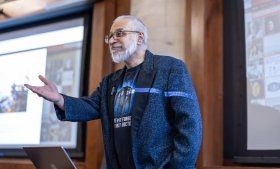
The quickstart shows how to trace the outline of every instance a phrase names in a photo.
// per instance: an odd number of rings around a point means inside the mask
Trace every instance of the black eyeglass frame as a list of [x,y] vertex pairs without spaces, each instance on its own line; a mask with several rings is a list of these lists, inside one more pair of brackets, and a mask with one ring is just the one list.
[[110,33],[104,37],[104,40],[106,44],[109,44],[109,41],[112,37],[117,38],[123,37],[126,36],[126,33],[142,33],[138,31],[126,30],[122,30],[122,29],[120,30],[116,30],[115,32],[111,33]]

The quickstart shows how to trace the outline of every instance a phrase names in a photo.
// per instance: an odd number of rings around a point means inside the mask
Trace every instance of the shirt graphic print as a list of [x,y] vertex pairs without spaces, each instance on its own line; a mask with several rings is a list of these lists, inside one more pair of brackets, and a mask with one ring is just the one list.
[[131,124],[132,116],[133,112],[131,112],[133,104],[133,100],[135,93],[135,82],[141,65],[138,66],[127,70],[126,71],[124,78],[123,76],[123,81],[117,88],[116,94],[114,100],[114,136],[115,146],[117,154],[119,164],[121,169],[134,169],[134,164],[132,159],[131,140]]
[[115,97],[115,101],[114,116],[115,116],[114,121],[114,126],[115,128],[119,128],[124,127],[131,126],[131,116],[129,111],[130,111],[132,104],[133,99],[133,95],[134,95],[132,87],[128,86],[124,86],[126,87],[122,87],[117,93]]

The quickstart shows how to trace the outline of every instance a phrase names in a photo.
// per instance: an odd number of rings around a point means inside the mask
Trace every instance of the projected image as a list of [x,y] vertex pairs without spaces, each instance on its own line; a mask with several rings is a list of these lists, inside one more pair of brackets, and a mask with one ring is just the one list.
[[280,26],[279,28],[280,24],[279,26],[280,22],[280,18],[279,15],[273,15],[265,17],[265,31],[266,35],[271,35],[276,33],[280,31]]
[[264,61],[265,61],[265,77],[276,77],[274,76],[279,77],[280,75],[280,54],[276,54],[278,55],[269,56],[271,57],[266,57]]
[[[279,80],[273,80],[276,82],[271,82],[271,78],[276,79],[280,79],[280,43],[280,5],[278,1],[273,1],[269,0],[265,1],[248,0],[244,1],[245,7],[245,20],[246,42],[246,62],[247,82],[249,83],[253,80],[257,79],[262,81],[262,84],[265,84],[264,88],[265,88],[262,100],[263,99],[269,99],[272,97],[280,97],[280,93],[275,90]],[[255,102],[253,97],[248,97],[248,102]],[[271,106],[271,104],[267,105],[264,101],[265,106]],[[250,96],[250,93],[247,94]]]
[[265,94],[266,92],[266,98],[272,98],[279,97],[280,95],[280,78],[278,77],[270,77],[272,78],[267,78],[265,81],[266,85],[265,90],[266,90]]
[[280,133],[274,129],[280,128],[280,48],[280,1],[270,0],[261,1],[257,0],[244,0],[245,16],[246,46],[246,64],[247,86],[247,150],[280,150]]
[[256,40],[252,41],[253,42],[246,44],[248,45],[247,50],[248,61],[255,60],[255,59],[259,59],[263,58],[263,44],[262,40]]
[[[17,112],[24,112],[26,111],[27,103],[27,91],[25,87],[21,84],[16,84],[15,82],[10,85],[10,93],[8,94],[4,94],[5,90],[2,90],[4,92],[0,92],[0,109],[0,113]],[[1,85],[0,87],[0,91],[1,91]]]
[[[67,44],[59,46],[53,47],[48,47],[48,54],[46,72],[46,78],[54,82],[61,93],[72,95],[78,95],[78,89],[77,91],[78,85],[74,82],[77,81],[74,77],[78,77],[76,69],[79,69],[80,63],[77,59],[81,54],[81,43],[70,43],[72,44]],[[75,136],[76,126],[72,126],[72,122],[62,122],[57,119],[55,111],[53,108],[53,104],[49,102],[45,101],[43,104],[43,115],[42,120],[41,141],[42,143],[59,142],[61,141],[66,142],[70,142],[73,136]]]
[[264,74],[264,69],[263,60],[261,59],[257,59],[259,60],[255,60],[248,63],[247,68],[247,74],[248,78],[252,79],[263,78]]
[[280,111],[280,102],[279,101],[280,97],[275,97],[277,98],[267,99],[266,98],[266,103],[264,104],[269,105],[271,106],[269,107],[273,107],[277,110]]
[[263,99],[264,95],[264,88],[263,81],[259,80],[253,80],[248,82],[248,87],[246,88],[250,89],[248,91],[248,97],[254,101],[254,102],[259,99]]
[[0,144],[6,145],[9,144],[17,144],[21,143],[26,144],[35,144],[39,143],[41,118],[42,114],[41,115],[42,99],[36,99],[34,95],[30,94],[23,85],[26,83],[30,83],[39,84],[39,81],[37,77],[37,72],[45,76],[46,57],[47,53],[46,49],[37,49],[35,50],[25,51],[3,55],[0,55],[0,61],[1,65],[0,70],[0,84],[1,102],[0,125],[0,131],[1,135]]
[[17,148],[26,145],[60,145],[69,148],[76,148],[78,137],[78,123],[74,122],[62,122],[57,119],[53,104],[41,98],[23,86],[26,83],[38,86],[45,85],[38,79],[38,75],[42,75],[55,83],[58,88],[59,92],[76,97],[80,95],[81,74],[83,55],[83,49],[84,23],[83,18],[76,18],[69,20],[40,26],[0,35],[0,116],[0,132],[1,136],[0,143],[0,148]]
[[[33,75],[32,71],[36,71],[44,73],[44,65],[41,65],[41,68],[37,69],[37,66],[33,66],[33,68],[29,67],[30,59],[37,62],[37,64],[41,63],[45,64],[44,57],[45,59],[46,51],[44,50],[35,50],[28,52],[22,52],[0,56],[0,61],[1,65],[0,70],[0,104],[0,113],[10,113],[23,112],[27,112],[28,90],[24,87],[24,83],[26,83],[30,81]],[[42,57],[39,62],[37,57]]]
[[265,29],[264,26],[264,22],[263,18],[258,18],[256,19],[251,19],[253,20],[248,19],[246,26],[246,38],[249,40],[253,40],[259,38],[261,38],[264,34]]

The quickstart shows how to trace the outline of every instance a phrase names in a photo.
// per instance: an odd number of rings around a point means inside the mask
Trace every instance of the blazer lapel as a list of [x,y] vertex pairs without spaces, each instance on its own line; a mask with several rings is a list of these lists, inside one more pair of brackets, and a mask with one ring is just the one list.
[[108,91],[109,89],[108,98],[109,104],[108,109],[110,114],[110,118],[111,116],[113,121],[114,116],[114,99],[117,91],[117,87],[118,87],[120,83],[121,85],[124,75],[125,75],[126,67],[124,67],[124,68],[115,74],[113,76],[109,83],[109,86]]
[[114,100],[117,90],[118,85],[121,83],[122,83],[122,81],[126,68],[124,68],[118,72],[117,71],[109,81],[108,88],[108,92],[107,96],[108,102],[108,114],[109,120],[108,118],[109,136],[111,138],[109,141],[108,146],[112,146],[111,147],[113,153],[109,155],[111,155],[112,156],[111,163],[115,164],[115,168],[117,164],[118,165],[116,154],[116,150],[114,144],[115,146],[114,139]]
[[[135,137],[139,128],[142,118],[144,112],[147,104],[149,94],[151,94],[148,92],[141,92],[137,93],[136,93],[134,97],[133,106],[131,110],[132,114],[132,124],[131,128],[132,136],[132,142],[134,142],[133,140]],[[154,57],[152,53],[147,50],[145,54],[145,58],[142,67],[136,80],[136,88],[146,88],[150,89],[152,86],[154,79],[155,75],[154,64]]]

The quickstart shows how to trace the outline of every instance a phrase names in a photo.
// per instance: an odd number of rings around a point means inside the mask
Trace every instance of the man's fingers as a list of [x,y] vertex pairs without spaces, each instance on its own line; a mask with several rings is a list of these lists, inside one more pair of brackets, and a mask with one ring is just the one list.
[[32,86],[28,84],[24,84],[24,86],[31,90],[32,92],[37,93],[39,92],[39,88],[35,86]]
[[49,82],[46,78],[41,75],[38,76],[41,81],[46,85],[50,84],[49,83]]
[[31,89],[35,87],[28,84],[24,84],[25,87],[31,90],[33,90]]

